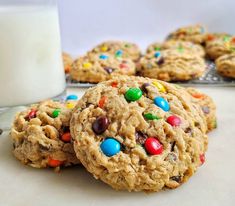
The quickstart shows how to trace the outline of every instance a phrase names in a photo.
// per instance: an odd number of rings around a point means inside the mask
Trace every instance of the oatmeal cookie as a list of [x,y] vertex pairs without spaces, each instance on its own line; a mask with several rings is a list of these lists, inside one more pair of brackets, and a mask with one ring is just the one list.
[[106,53],[102,53],[98,54],[91,53],[81,57],[74,61],[70,74],[72,79],[81,82],[85,82],[96,83],[110,79],[114,76],[121,75],[134,75],[136,71],[135,64],[132,60],[129,59],[117,58],[114,56]]
[[216,128],[217,127],[216,112],[216,106],[212,98],[209,96],[205,94],[194,88],[186,88],[187,92],[191,94],[193,101],[198,104],[201,108],[206,118],[207,124],[207,128],[208,128],[207,132],[208,132]]
[[205,48],[207,56],[211,59],[214,60],[223,55],[226,54],[234,53],[235,51],[235,37],[233,37],[225,35],[226,36],[221,36],[214,39],[215,40],[208,41]]
[[217,72],[221,75],[225,77],[234,78],[235,78],[235,52],[233,53],[224,55],[220,57],[216,60],[216,64]]
[[170,40],[162,43],[158,43],[158,42],[152,44],[148,46],[146,53],[150,53],[154,51],[156,52],[157,51],[169,49],[176,49],[180,52],[183,52],[185,49],[188,53],[192,53],[199,56],[203,57],[205,56],[205,52],[203,47],[200,45],[192,43],[193,42],[178,40]]
[[118,57],[130,59],[134,61],[138,61],[139,57],[140,59],[141,53],[140,48],[135,44],[130,42],[122,41],[106,41],[94,47],[89,53],[97,53],[95,54],[105,53],[103,52],[114,55],[116,57]]
[[175,49],[169,49],[167,50],[159,51],[155,52],[155,51],[147,54],[141,58],[138,69],[138,73],[142,76],[147,77],[154,78],[166,81],[184,81],[197,78],[201,76],[205,71],[207,66],[204,59],[196,55],[189,53],[186,51],[179,51]]
[[14,156],[24,164],[37,168],[53,167],[58,169],[62,166],[68,166],[80,163],[74,152],[73,146],[70,141],[71,138],[69,126],[72,110],[72,105],[76,104],[70,101],[65,104],[49,100],[30,106],[28,109],[17,114],[13,123],[10,134],[13,141],[13,152]]
[[178,89],[177,85],[173,85],[162,81],[139,77],[134,77],[123,76],[104,82],[103,82],[92,88],[88,89],[75,108],[70,124],[71,134],[74,141],[74,148],[77,156],[88,171],[93,174],[95,178],[100,179],[114,188],[118,190],[141,191],[158,191],[164,188],[176,188],[189,179],[196,171],[199,166],[204,162],[205,158],[204,154],[207,148],[206,121],[202,111],[199,106],[191,101],[191,96],[187,93],[185,89]]
[[190,41],[195,43],[198,44],[203,44],[205,40],[205,34],[206,30],[204,26],[200,25],[197,24],[197,25],[186,26],[178,29],[177,30],[173,32],[168,35],[167,40],[173,39],[178,40]]
[[66,73],[69,73],[71,69],[71,64],[72,66],[73,61],[72,57],[68,54],[64,52],[62,54],[63,61],[65,74]]

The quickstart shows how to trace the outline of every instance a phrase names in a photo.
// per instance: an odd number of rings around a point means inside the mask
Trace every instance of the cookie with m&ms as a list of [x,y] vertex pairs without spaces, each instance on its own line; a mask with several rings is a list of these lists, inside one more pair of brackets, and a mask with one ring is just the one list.
[[180,51],[177,49],[168,49],[160,51],[153,51],[147,54],[141,58],[139,63],[138,72],[141,76],[158,79],[166,81],[184,81],[197,78],[203,75],[206,69],[206,64],[204,59],[199,56],[189,52],[185,50]]
[[136,77],[120,76],[111,80],[100,83],[96,86],[89,89],[80,100],[73,111],[70,125],[70,129],[74,144],[74,149],[78,158],[88,171],[97,179],[101,180],[117,190],[142,191],[159,191],[165,188],[176,188],[186,181],[193,175],[201,164],[202,154],[204,157],[207,148],[206,121],[201,109],[198,105],[191,101],[191,96],[187,93],[185,89],[179,89],[174,85],[158,80],[140,77]]
[[73,61],[72,57],[67,53],[63,52],[62,54],[64,69],[65,73],[69,73],[70,72]]
[[14,156],[24,164],[29,165],[36,168],[40,168],[51,167],[57,170],[61,167],[66,166],[74,165],[80,163],[76,156],[71,142],[71,138],[69,126],[72,110],[71,104],[75,105],[77,101],[73,100],[68,100],[64,103],[57,102],[50,100],[44,101],[38,104],[31,105],[28,109],[17,114],[15,118],[10,132],[13,143],[13,152]]
[[134,75],[136,71],[135,67],[135,63],[130,59],[126,59],[121,57],[120,58],[116,58],[115,56],[108,53],[90,53],[86,55],[81,57],[74,61],[70,74],[71,78],[76,81],[83,82],[96,83],[111,79],[112,77],[122,75]]
[[207,41],[206,43],[205,50],[207,55],[210,59],[215,60],[221,56],[222,56],[226,54],[230,54],[235,53],[235,36],[232,36],[227,34],[221,35],[223,34],[215,36],[215,38],[210,41]]
[[124,41],[117,41],[112,40],[114,41],[106,41],[99,44],[92,49],[89,53],[96,53],[94,54],[107,53],[112,55],[116,58],[124,58],[133,60],[135,63],[140,58],[141,54],[140,48],[135,43]]
[[[235,78],[235,51],[234,49],[234,52],[229,54],[226,54],[218,58],[215,63],[216,63],[216,69],[219,74],[225,77],[230,78]],[[235,49],[235,47],[233,48]]]
[[209,96],[203,93],[197,89],[189,87],[190,88],[186,88],[186,90],[192,97],[192,101],[193,101],[198,104],[201,108],[206,118],[207,125],[208,129],[207,132],[208,132],[216,128],[217,127],[216,110],[216,106],[212,98]]
[[207,29],[203,26],[198,24],[194,25],[185,26],[180,28],[179,28],[172,32],[167,36],[167,40],[173,39],[176,40],[190,41],[197,44],[203,44],[205,40],[206,30]]
[[169,40],[162,43],[155,42],[155,43],[150,44],[147,48],[146,53],[156,52],[159,51],[169,49],[175,49],[179,52],[185,52],[192,53],[201,57],[203,57],[205,56],[205,52],[203,47],[202,46],[198,44],[194,44],[194,43],[189,41],[175,40]]

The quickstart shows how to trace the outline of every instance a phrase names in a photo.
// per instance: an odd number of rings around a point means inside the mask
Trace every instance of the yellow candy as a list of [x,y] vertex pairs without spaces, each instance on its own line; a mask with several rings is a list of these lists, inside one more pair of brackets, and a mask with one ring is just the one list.
[[161,84],[158,82],[155,81],[152,83],[160,92],[164,92],[165,94],[166,90],[165,87]]
[[76,105],[71,102],[67,102],[66,105],[67,108],[69,109],[73,109],[75,106]]
[[102,46],[101,49],[102,52],[104,52],[108,50],[108,47],[104,46]]
[[92,64],[88,62],[84,62],[86,63],[83,63],[83,67],[86,69],[88,69],[92,67]]

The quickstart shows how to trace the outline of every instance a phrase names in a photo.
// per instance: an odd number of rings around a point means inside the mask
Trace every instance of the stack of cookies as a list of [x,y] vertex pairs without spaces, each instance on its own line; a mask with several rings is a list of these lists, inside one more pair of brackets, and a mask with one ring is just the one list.
[[207,68],[206,60],[209,59],[216,63],[218,73],[226,77],[235,78],[235,37],[225,33],[208,33],[204,27],[200,25],[194,25],[178,29],[168,35],[165,42],[157,42],[153,43],[148,46],[144,55],[142,55],[139,47],[134,43],[122,41],[106,41],[94,47],[84,55],[73,61],[69,58],[67,54],[64,54],[65,71],[70,73],[70,78],[78,82],[98,83],[120,75],[127,75],[131,76],[135,75],[158,79],[166,81],[185,81],[201,77],[205,72]]
[[[205,153],[207,149],[208,140],[207,133],[216,127],[215,106],[211,98],[195,89],[190,88],[186,89],[177,85],[154,79],[139,77],[119,75],[98,84],[94,87],[87,90],[79,101],[75,95],[68,96],[65,102],[45,101],[35,105],[16,115],[11,131],[11,135],[13,142],[13,153],[22,163],[38,168],[52,167],[59,171],[59,167],[81,164],[97,179],[101,180],[117,190],[140,191],[159,191],[166,188],[176,188],[189,179],[205,161]],[[103,65],[100,59],[94,59],[95,64]],[[88,56],[84,58],[94,58]]]

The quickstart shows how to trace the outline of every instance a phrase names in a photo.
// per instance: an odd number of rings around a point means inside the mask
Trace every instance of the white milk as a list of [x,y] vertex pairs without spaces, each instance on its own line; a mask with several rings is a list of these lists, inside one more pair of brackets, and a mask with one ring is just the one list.
[[65,88],[65,80],[61,56],[60,34],[57,8],[52,6],[45,7],[37,5],[38,6],[10,6],[0,7],[0,107],[32,103],[56,96],[63,92]]

